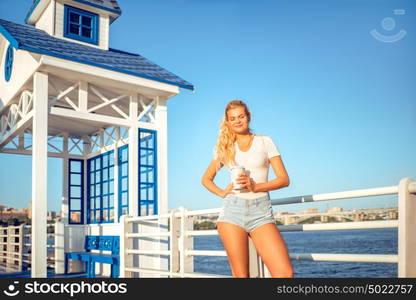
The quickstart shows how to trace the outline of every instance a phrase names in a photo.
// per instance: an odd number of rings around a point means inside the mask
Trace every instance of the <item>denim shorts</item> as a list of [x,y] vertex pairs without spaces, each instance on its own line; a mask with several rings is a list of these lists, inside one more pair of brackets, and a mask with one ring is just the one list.
[[239,197],[234,194],[228,194],[224,199],[224,203],[218,216],[217,222],[227,222],[232,223],[241,227],[247,232],[250,232],[259,226],[267,223],[271,223],[275,224],[271,202],[269,195],[262,196],[258,198],[250,199],[246,199]]

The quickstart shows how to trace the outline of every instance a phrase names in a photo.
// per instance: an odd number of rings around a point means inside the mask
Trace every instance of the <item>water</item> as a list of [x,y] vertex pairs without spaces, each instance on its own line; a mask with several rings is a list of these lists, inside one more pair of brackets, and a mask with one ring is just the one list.
[[[299,232],[282,232],[290,253],[338,253],[367,254],[397,254],[397,228],[390,229],[336,230],[331,231]],[[348,277],[365,277],[369,278],[384,277],[397,277],[397,264],[385,263],[362,263],[328,262],[302,261],[292,260],[292,264],[295,272],[295,277],[324,278],[335,277],[335,278]],[[195,256],[194,265],[195,272],[218,274],[227,275],[231,275],[229,265],[226,257],[211,257]],[[218,236],[199,236],[194,238],[194,246],[195,250],[224,250],[223,246]]]

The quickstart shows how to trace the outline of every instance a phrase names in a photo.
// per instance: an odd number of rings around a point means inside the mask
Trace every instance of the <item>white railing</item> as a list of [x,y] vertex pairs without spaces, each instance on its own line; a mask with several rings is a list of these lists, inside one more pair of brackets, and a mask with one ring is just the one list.
[[[226,256],[225,251],[193,250],[193,236],[217,235],[217,230],[193,230],[194,217],[198,215],[215,215],[219,213],[220,208],[194,211],[189,211],[183,208],[172,210],[169,214],[140,217],[123,216],[121,220],[122,231],[120,253],[120,277],[134,277],[136,272],[140,275],[147,274],[172,277],[223,277],[215,274],[203,274],[193,272],[193,256]],[[402,178],[397,186],[393,186],[355,190],[332,193],[292,197],[272,200],[273,205],[322,201],[384,195],[398,195],[398,220],[369,221],[297,225],[283,225],[278,227],[281,232],[300,231],[362,229],[389,228],[398,228],[398,254],[343,254],[321,253],[290,253],[291,259],[317,261],[363,262],[380,263],[391,263],[398,264],[398,277],[416,277],[416,271],[416,217],[416,181],[409,178]],[[250,277],[270,277],[268,271],[258,255],[250,238],[249,241]],[[168,268],[163,269],[138,267],[134,257],[142,255],[167,256],[169,260]],[[162,237],[169,239],[165,249],[140,249],[138,239]],[[159,225],[162,219],[167,227],[154,226],[152,232],[137,232],[139,227],[133,224],[151,222]],[[157,241],[153,244],[160,247]]]
[[[0,227],[0,265],[4,267],[9,272],[21,272],[27,269],[30,269],[31,263],[31,225],[23,224],[19,226],[14,226]],[[51,242],[47,244],[48,249],[48,261],[47,265],[50,269],[55,267],[54,251],[49,251],[49,249],[55,249],[55,242]],[[49,233],[47,236],[48,240],[55,237],[55,233]],[[55,227],[55,224],[47,224],[48,228]]]

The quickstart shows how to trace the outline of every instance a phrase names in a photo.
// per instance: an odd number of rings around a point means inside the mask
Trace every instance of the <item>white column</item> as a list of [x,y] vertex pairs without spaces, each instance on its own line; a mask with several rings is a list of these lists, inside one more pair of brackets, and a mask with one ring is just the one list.
[[114,172],[113,176],[114,180],[113,183],[114,187],[113,188],[114,194],[113,198],[114,212],[114,223],[119,223],[119,218],[118,220],[119,212],[119,201],[121,201],[118,196],[119,196],[119,176],[118,178],[119,171],[118,150],[118,143],[119,139],[117,138],[114,145],[114,151],[113,156],[114,154],[114,165],[113,172]]
[[69,206],[69,198],[68,200],[69,192],[69,188],[68,186],[69,182],[68,178],[69,174],[68,175],[69,169],[69,156],[68,149],[69,151],[68,144],[68,133],[64,133],[63,138],[63,147],[62,170],[62,179],[63,177],[62,186],[62,192],[61,215],[61,220],[66,226],[69,222],[69,210],[68,212]]
[[88,192],[87,194],[88,186],[88,177],[89,175],[87,171],[88,165],[87,157],[91,152],[91,142],[90,137],[84,135],[83,140],[83,148],[84,154],[83,152],[84,157],[83,162],[83,179],[84,177],[83,183],[84,187],[83,192],[83,213],[84,217],[83,220],[83,224],[87,224],[87,218],[88,206],[87,208],[88,202]]
[[34,75],[33,85],[34,89],[33,116],[33,128],[32,133],[33,137],[32,148],[32,238],[31,277],[47,277],[47,223],[46,219],[47,215],[47,142],[48,120],[48,75],[37,71]]
[[157,177],[158,213],[163,214],[168,212],[168,139],[167,132],[168,128],[167,119],[167,100],[161,97],[156,97],[156,105],[155,114],[157,133]]
[[[138,127],[134,126],[129,128],[128,164],[129,182],[129,215],[134,216],[138,216],[138,200],[139,186],[138,182],[139,178],[138,161]],[[138,97],[136,94],[130,96],[130,119],[136,121],[138,116]]]

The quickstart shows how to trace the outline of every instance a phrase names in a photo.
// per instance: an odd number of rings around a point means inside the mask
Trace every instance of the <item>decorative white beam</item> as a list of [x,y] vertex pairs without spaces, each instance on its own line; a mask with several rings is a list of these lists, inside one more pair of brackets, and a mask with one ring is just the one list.
[[47,224],[46,220],[47,214],[47,160],[48,116],[48,75],[37,71],[34,75],[33,128],[32,161],[32,234],[31,277],[43,278],[47,277]]
[[139,122],[135,120],[125,119],[103,115],[91,113],[72,111],[74,110],[55,107],[51,107],[50,114],[52,115],[86,121],[97,123],[102,125],[109,124],[119,126],[131,127],[133,126],[145,128],[154,130],[157,127],[153,124],[145,122]]

